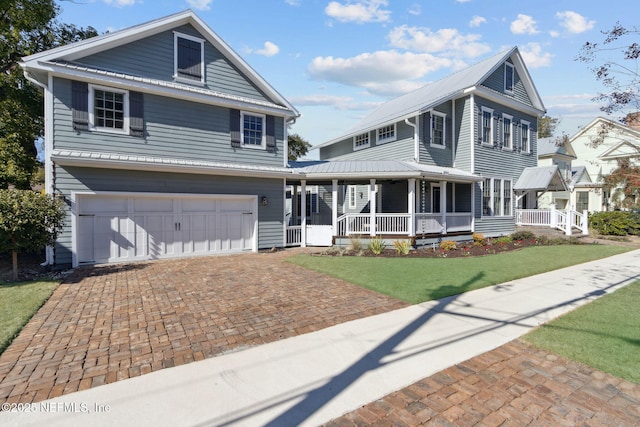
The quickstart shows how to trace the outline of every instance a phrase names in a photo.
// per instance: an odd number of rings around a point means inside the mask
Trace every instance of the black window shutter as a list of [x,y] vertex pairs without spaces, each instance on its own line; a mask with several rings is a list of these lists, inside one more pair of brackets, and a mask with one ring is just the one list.
[[88,96],[88,85],[86,82],[72,81],[72,114],[73,130],[88,130],[89,128]]
[[432,128],[431,118],[431,114],[428,112],[424,114],[424,140],[425,144],[430,144],[431,142]]
[[231,145],[235,147],[239,147],[241,143],[240,123],[241,117],[240,111],[235,109],[230,109],[230,137]]
[[201,50],[202,46],[201,43],[191,40],[178,37],[178,74],[199,79],[201,78]]
[[142,92],[133,92],[133,91],[129,93],[129,111],[130,135],[138,137],[144,137],[144,100]]
[[266,145],[268,149],[273,149],[276,147],[275,128],[275,117],[268,115],[266,118]]

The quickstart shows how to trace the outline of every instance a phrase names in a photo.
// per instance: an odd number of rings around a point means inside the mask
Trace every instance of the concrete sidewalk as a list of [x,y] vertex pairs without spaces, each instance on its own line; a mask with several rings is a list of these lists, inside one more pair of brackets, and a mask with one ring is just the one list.
[[463,294],[345,323],[314,332],[75,393],[46,401],[20,407],[24,412],[0,412],[0,422],[3,426],[20,425],[98,426],[103,425],[268,425],[277,426],[321,424],[448,367],[495,348],[520,336],[538,325],[640,278],[640,249],[628,253]]

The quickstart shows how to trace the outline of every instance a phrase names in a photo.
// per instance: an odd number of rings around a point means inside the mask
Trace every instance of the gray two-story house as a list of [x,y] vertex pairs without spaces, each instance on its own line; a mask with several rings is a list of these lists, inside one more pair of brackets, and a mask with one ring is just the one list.
[[45,155],[46,191],[64,199],[68,206],[68,221],[55,246],[48,251],[47,261],[58,264],[98,263],[255,250],[285,245],[285,229],[283,221],[285,177],[292,173],[287,164],[287,125],[299,116],[295,108],[261,77],[194,13],[186,11],[160,19],[26,57],[21,65],[31,81],[43,88],[45,103]]
[[314,203],[307,203],[306,220],[313,223],[332,224],[335,237],[357,234],[392,236],[407,235],[427,243],[443,238],[462,239],[477,231],[488,236],[507,235],[515,230],[514,212],[516,208],[535,204],[535,192],[529,192],[526,182],[520,190],[514,186],[524,169],[536,166],[537,118],[545,113],[545,108],[518,50],[515,46],[463,70],[385,103],[342,135],[318,146],[320,162],[297,162],[292,166],[305,175],[305,194],[313,198]]

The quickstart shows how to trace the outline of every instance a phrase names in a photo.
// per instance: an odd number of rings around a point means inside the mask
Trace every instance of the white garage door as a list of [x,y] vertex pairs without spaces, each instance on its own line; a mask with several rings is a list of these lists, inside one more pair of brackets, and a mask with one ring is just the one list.
[[103,195],[77,195],[76,244],[77,263],[96,263],[200,255],[251,250],[256,249],[254,232],[256,228],[255,197],[203,196],[127,196]]

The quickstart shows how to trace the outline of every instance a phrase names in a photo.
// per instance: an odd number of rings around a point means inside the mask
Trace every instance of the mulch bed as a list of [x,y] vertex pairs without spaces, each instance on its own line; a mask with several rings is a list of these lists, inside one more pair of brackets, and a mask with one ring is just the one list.
[[459,258],[483,256],[512,251],[519,250],[526,247],[535,246],[541,246],[561,244],[582,244],[575,239],[568,240],[563,238],[551,240],[537,237],[529,239],[515,240],[509,242],[501,241],[498,239],[488,239],[482,244],[477,244],[473,242],[461,242],[453,249],[443,249],[437,243],[429,247],[424,247],[410,250],[408,254],[403,254],[399,251],[393,248],[389,249],[385,249],[379,254],[375,254],[364,245],[362,249],[354,250],[349,248],[345,249],[333,248],[313,255],[318,256],[354,256],[377,257],[399,257],[422,258]]

